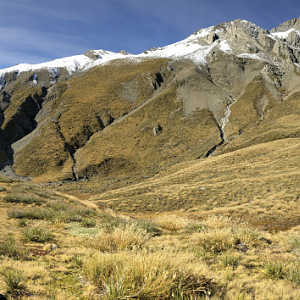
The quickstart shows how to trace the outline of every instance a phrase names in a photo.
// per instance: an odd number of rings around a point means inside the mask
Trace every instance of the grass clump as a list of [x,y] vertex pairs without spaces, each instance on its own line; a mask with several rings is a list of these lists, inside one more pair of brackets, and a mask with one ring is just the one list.
[[0,175],[0,182],[3,183],[11,183],[14,181],[12,179],[2,175]]
[[196,244],[205,251],[210,252],[217,253],[226,251],[230,249],[234,246],[235,241],[235,237],[233,235],[229,230],[223,229],[213,231],[205,232],[197,234],[197,240]]
[[181,294],[185,299],[194,299],[202,293],[208,292],[210,280],[191,269],[183,268],[181,263],[174,260],[164,253],[150,253],[146,254],[139,252],[134,254],[127,252],[121,252],[112,254],[100,253],[96,254],[84,262],[84,270],[86,277],[94,283],[98,288],[102,290],[104,299],[123,299],[127,298],[150,299],[169,299]]
[[161,232],[158,228],[156,223],[152,221],[145,219],[138,219],[136,222],[137,227],[139,227],[144,230],[148,233],[154,236],[157,235],[159,235]]
[[48,231],[38,227],[32,227],[24,229],[23,233],[24,237],[27,241],[37,242],[41,242],[42,243],[48,241],[50,241],[52,238],[51,233]]
[[230,217],[224,216],[213,215],[211,216],[202,223],[206,225],[209,227],[218,229],[234,227],[236,224]]
[[232,229],[232,232],[236,235],[239,240],[249,245],[250,244],[252,244],[256,242],[262,237],[262,233],[255,229],[239,227],[237,227]]
[[83,259],[82,255],[75,254],[73,257],[73,260],[76,267],[82,267],[83,265]]
[[26,225],[26,220],[22,218],[23,219],[20,219],[18,223],[18,227],[25,227]]
[[123,225],[122,226],[126,224],[126,220],[122,219],[122,218],[105,213],[101,213],[99,217],[100,217],[100,224],[99,226],[106,231],[109,232],[113,231],[113,230],[121,225]]
[[292,234],[289,238],[289,243],[295,248],[300,248],[300,236],[298,235]]
[[261,270],[265,275],[267,277],[274,280],[283,278],[283,264],[282,262],[268,261],[265,264],[263,269]]
[[224,268],[229,267],[235,268],[239,263],[241,259],[241,257],[236,255],[230,254],[226,254],[221,256],[220,261],[222,264]]
[[242,292],[238,292],[235,296],[236,297],[232,299],[236,300],[251,300],[253,299],[252,296],[249,295],[243,291]]
[[22,273],[23,275],[22,271],[11,269],[7,269],[2,272],[2,274],[7,288],[6,290],[6,294],[9,295],[16,297],[23,294],[25,289],[24,285],[22,283],[23,278]]
[[27,214],[25,210],[15,209],[12,210],[7,212],[8,217],[10,218],[19,219],[26,218]]
[[9,257],[17,257],[17,249],[18,247],[16,242],[14,238],[13,237],[9,237],[9,239],[5,241],[2,241],[0,247],[0,254],[5,255]]
[[103,252],[107,252],[127,250],[131,250],[135,248],[139,249],[143,247],[146,242],[150,239],[151,235],[147,233],[147,231],[143,229],[138,227],[135,223],[129,223],[124,226],[116,227],[109,231],[101,230],[97,236],[91,243],[92,247]]
[[289,269],[288,276],[287,275],[288,280],[296,285],[300,286],[300,266],[294,266]]
[[188,222],[184,228],[184,230],[188,233],[207,232],[208,230],[208,226],[204,224],[195,222],[189,222],[189,224]]
[[175,215],[169,215],[165,214],[165,215],[159,217],[155,220],[158,225],[159,226],[164,229],[172,231],[177,231],[183,228],[188,224],[188,220],[182,217]]

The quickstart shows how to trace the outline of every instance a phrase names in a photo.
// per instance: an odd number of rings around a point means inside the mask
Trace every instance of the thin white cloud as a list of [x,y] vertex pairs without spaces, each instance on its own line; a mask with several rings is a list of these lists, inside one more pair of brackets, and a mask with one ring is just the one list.
[[87,50],[80,38],[58,34],[54,34],[50,33],[46,35],[42,33],[20,28],[14,28],[0,27],[0,57],[1,65],[9,66],[10,64],[23,63],[35,63],[47,61],[50,57],[51,59],[80,54]]

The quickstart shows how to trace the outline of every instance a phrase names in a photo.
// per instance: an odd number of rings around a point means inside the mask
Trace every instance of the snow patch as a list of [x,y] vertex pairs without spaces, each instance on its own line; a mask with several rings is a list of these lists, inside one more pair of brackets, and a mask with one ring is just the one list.
[[286,32],[281,32],[271,33],[271,35],[281,39],[287,38],[289,34],[293,31],[294,31],[296,30],[292,28],[292,29],[285,31]]
[[226,53],[232,53],[232,50],[226,40],[221,40],[219,44],[219,46],[220,50]]
[[186,41],[190,39],[194,39],[195,37],[200,38],[202,38],[210,34],[214,27],[215,26],[212,26],[204,29],[200,29],[195,32],[184,40],[182,41]]
[[264,60],[257,54],[245,53],[241,53],[243,54],[237,55],[237,57],[244,58],[249,58],[255,60]]
[[272,57],[266,54],[262,53],[253,54],[247,53],[244,53],[237,55],[237,57],[244,58],[251,58],[249,59],[264,61],[270,64],[278,66],[278,64],[274,61]]
[[84,55],[79,55],[75,56],[64,58],[54,60],[49,62],[38,64],[19,64],[15,66],[8,68],[0,70],[0,75],[3,74],[11,72],[16,72],[19,74],[23,72],[34,71],[45,69],[49,70],[51,72],[57,73],[57,70],[59,70],[59,68],[65,68],[70,73],[83,68],[91,62],[91,60]]

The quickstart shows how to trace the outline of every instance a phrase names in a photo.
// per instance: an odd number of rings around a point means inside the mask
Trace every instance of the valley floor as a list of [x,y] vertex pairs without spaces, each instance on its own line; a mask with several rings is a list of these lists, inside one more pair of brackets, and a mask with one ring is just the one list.
[[256,229],[250,224],[233,217],[205,212],[205,217],[197,218],[197,214],[178,212],[148,213],[144,215],[117,213],[110,209],[101,210],[91,202],[36,185],[14,181],[1,177],[0,229],[2,242],[0,246],[1,262],[0,293],[5,294],[10,299],[187,299],[300,299],[300,237],[299,232],[300,226],[284,231],[273,233]]

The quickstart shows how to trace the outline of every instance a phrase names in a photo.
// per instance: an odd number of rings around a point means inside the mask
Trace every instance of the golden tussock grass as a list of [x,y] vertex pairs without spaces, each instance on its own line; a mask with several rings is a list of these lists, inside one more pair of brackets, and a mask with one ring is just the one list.
[[96,253],[84,262],[84,272],[102,292],[105,299],[114,299],[120,297],[137,297],[143,299],[165,299],[174,298],[179,299],[180,296],[191,297],[209,292],[210,281],[205,275],[206,268],[198,264],[192,265],[188,262],[194,260],[192,256],[187,255],[182,258],[176,256],[176,260],[170,256],[170,253],[150,253],[144,252],[136,253],[121,252],[114,254],[110,254]]
[[121,227],[117,227],[110,231],[102,230],[98,233],[96,237],[90,243],[91,247],[97,250],[105,252],[109,252],[127,250],[138,249],[142,248],[149,239],[150,239],[151,235],[146,232],[148,231],[139,228],[136,224],[132,223]]
[[[13,237],[17,245],[15,254],[8,249],[13,243],[7,243],[5,249],[1,247],[0,292],[4,294],[9,290],[2,272],[11,269],[21,271],[25,293],[33,294],[36,299],[104,299],[115,299],[119,297],[133,297],[143,299],[209,299],[213,300],[250,299],[255,295],[255,299],[297,299],[299,295],[300,273],[299,255],[300,251],[299,226],[283,232],[268,232],[253,228],[250,221],[241,220],[235,216],[222,215],[199,209],[193,212],[185,211],[147,215],[149,220],[143,219],[141,214],[136,218],[129,214],[123,215],[110,209],[105,212],[94,211],[85,216],[92,206],[87,210],[76,198],[54,193],[40,186],[12,182],[7,184],[7,191],[0,192],[3,198],[10,193],[39,195],[45,202],[40,205],[0,201],[0,229],[6,243]],[[23,230],[32,227],[41,227],[47,229],[54,238],[50,242],[40,243],[25,240],[22,234]],[[186,188],[190,186],[206,187],[199,193],[206,193],[209,189],[207,184],[198,184],[195,176],[197,169],[190,163],[188,171],[183,169],[179,171],[187,180]],[[62,209],[60,216],[64,215],[64,219],[51,218],[35,219],[31,216],[39,216],[38,210],[51,207],[57,210]],[[19,227],[18,215],[7,216],[9,212],[16,209],[24,211],[35,210],[36,215],[24,215],[25,227]],[[268,209],[258,206],[268,204],[257,197],[254,201],[254,209],[248,208],[247,212],[260,211],[263,218],[268,213]],[[89,219],[97,224],[97,228],[83,228],[79,216]],[[75,224],[81,230],[94,230],[92,235],[72,235]],[[161,178],[157,176],[151,180],[152,188],[156,190]],[[287,205],[274,198],[274,207],[280,205],[281,209],[287,209]],[[178,174],[169,174],[169,180],[181,180]],[[163,194],[167,193],[168,186],[162,184]],[[208,165],[217,163],[219,158],[214,158]],[[291,182],[287,180],[284,184],[292,187]],[[150,181],[141,183],[141,186],[149,185]],[[18,297],[24,299],[29,298],[25,294]],[[227,209],[235,209],[236,203]],[[285,195],[278,188],[278,194]],[[276,275],[280,266],[281,274]],[[182,187],[176,190],[184,192]],[[209,180],[220,180],[214,177]]]
[[188,224],[189,220],[183,217],[177,216],[179,215],[169,214],[165,214],[163,215],[153,219],[156,224],[162,228],[168,230],[172,231],[182,229]]

